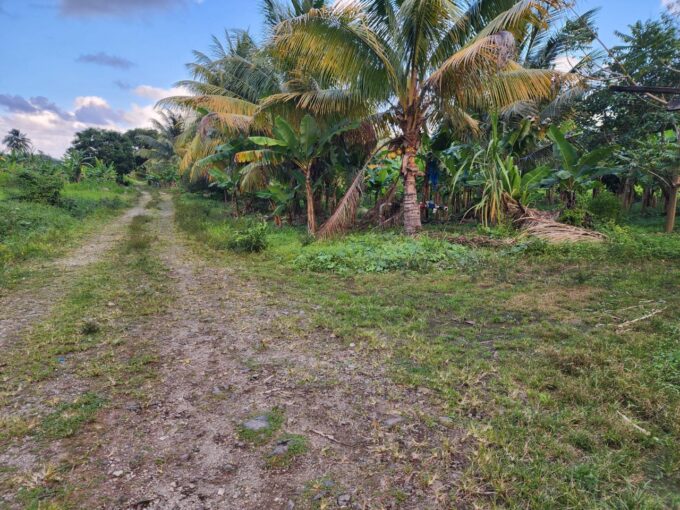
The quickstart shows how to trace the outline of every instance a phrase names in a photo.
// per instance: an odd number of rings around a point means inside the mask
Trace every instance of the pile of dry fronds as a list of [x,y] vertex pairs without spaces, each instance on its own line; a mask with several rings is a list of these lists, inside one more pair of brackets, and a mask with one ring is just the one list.
[[505,197],[505,207],[509,217],[513,219],[513,223],[522,228],[527,235],[533,236],[551,243],[574,242],[580,242],[587,241],[600,242],[607,239],[605,235],[594,231],[557,222],[555,213],[541,211],[525,207],[512,198],[507,195]]

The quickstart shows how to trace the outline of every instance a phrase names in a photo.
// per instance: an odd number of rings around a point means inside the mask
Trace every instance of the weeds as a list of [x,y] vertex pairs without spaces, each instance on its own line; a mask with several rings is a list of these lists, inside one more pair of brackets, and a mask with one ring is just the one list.
[[52,413],[45,417],[37,429],[40,436],[49,439],[58,439],[73,436],[86,423],[92,420],[97,411],[105,404],[105,399],[94,393],[86,393],[73,402],[62,404]]

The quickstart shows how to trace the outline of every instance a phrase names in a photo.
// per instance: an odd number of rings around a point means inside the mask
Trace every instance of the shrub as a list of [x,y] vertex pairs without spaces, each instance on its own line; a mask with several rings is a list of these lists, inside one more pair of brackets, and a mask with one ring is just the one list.
[[17,173],[16,178],[17,187],[19,192],[17,198],[28,201],[55,205],[59,203],[64,182],[60,176],[28,170],[24,169]]
[[476,259],[468,248],[443,241],[425,237],[414,239],[406,236],[386,234],[382,235],[361,235],[349,236],[337,242],[319,242],[304,248],[303,253],[295,259],[296,268],[324,272],[334,272],[342,274],[363,273],[378,273],[397,270],[425,271],[432,269],[444,269],[461,266]]
[[260,252],[266,249],[268,245],[267,234],[267,225],[265,222],[253,225],[243,230],[236,231],[232,237],[228,240],[228,247],[234,251],[251,252]]
[[620,220],[622,211],[621,203],[617,196],[607,190],[604,190],[589,200],[588,211],[597,219],[604,222],[610,221],[617,222]]
[[587,226],[589,216],[587,210],[578,206],[573,209],[565,209],[561,214],[559,218],[560,222],[571,225],[581,227]]

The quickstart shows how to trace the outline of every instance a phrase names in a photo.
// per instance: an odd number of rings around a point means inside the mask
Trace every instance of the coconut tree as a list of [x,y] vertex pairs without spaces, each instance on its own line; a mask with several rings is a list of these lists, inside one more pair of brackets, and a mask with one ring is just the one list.
[[31,151],[32,143],[26,134],[17,129],[11,129],[3,139],[3,142],[7,147],[12,155],[26,155]]
[[406,233],[415,233],[421,226],[416,184],[420,171],[415,160],[426,128],[447,119],[474,128],[478,122],[468,112],[489,107],[496,109],[521,101],[536,100],[550,95],[557,73],[553,71],[525,69],[513,59],[517,54],[516,41],[523,38],[530,26],[541,26],[546,22],[549,8],[559,8],[560,0],[478,0],[470,2],[451,0],[368,0],[361,2],[339,2],[278,23],[271,43],[280,59],[284,59],[298,70],[337,84],[335,94],[314,95],[304,92],[282,96],[279,100],[303,102],[314,111],[356,110],[360,103],[370,111],[372,107],[383,106],[382,114],[372,117],[377,121],[390,121],[396,130],[392,146],[403,151],[401,171],[405,187],[403,208]]
[[168,110],[158,112],[159,118],[152,120],[152,126],[155,131],[155,136],[143,134],[137,136],[138,141],[142,142],[145,147],[141,148],[137,151],[140,155],[148,160],[162,161],[167,163],[173,160],[176,156],[174,147],[177,140],[184,131],[185,119],[180,115],[175,112]]

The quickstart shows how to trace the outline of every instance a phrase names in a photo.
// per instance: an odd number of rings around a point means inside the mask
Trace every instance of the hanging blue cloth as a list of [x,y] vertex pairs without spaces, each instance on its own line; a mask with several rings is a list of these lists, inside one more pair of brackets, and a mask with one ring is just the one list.
[[437,188],[439,179],[439,166],[437,161],[434,157],[427,160],[426,169],[426,175],[434,191]]

